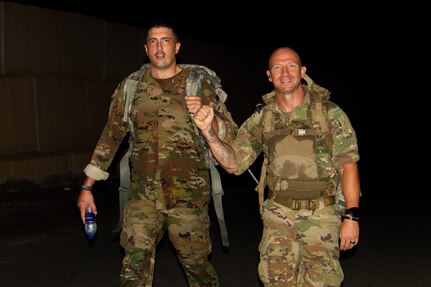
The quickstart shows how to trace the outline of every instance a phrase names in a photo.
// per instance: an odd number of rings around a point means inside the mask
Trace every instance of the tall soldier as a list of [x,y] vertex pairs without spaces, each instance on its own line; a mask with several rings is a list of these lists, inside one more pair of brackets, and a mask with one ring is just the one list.
[[[121,237],[121,245],[126,251],[120,276],[121,286],[152,286],[155,260],[156,246],[166,230],[185,272],[189,286],[197,287],[210,286],[218,286],[218,279],[215,271],[208,259],[211,249],[208,209],[211,193],[209,171],[205,162],[205,147],[191,117],[203,104],[213,107],[217,114],[211,124],[220,137],[229,142],[235,137],[237,126],[214,89],[209,83],[202,81],[201,95],[186,96],[188,79],[192,72],[192,68],[183,68],[176,63],[176,55],[180,49],[180,43],[172,27],[167,24],[160,23],[151,26],[147,31],[145,50],[151,64],[140,75],[135,94],[129,106],[124,91],[125,79],[113,93],[108,120],[93,154],[90,164],[85,169],[86,176],[78,201],[82,219],[87,205],[97,212],[91,190],[95,180],[105,180],[108,176],[107,171],[123,139],[130,130],[133,148],[130,155],[131,177],[129,199],[124,209]],[[124,116],[130,120],[130,126],[123,120]]]

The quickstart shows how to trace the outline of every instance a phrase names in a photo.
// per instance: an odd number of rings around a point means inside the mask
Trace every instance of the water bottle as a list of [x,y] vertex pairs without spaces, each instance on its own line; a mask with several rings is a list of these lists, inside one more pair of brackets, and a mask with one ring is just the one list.
[[85,214],[85,221],[84,228],[85,226],[85,231],[89,240],[93,240],[95,237],[95,236],[97,229],[96,215],[95,215],[90,206],[89,205],[86,209]]

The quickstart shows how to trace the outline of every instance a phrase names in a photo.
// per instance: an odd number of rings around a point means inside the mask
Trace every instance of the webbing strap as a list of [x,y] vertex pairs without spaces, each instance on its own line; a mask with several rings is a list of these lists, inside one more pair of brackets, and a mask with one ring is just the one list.
[[322,102],[317,102],[315,103],[316,109],[315,120],[318,121],[319,121],[321,130],[323,134],[330,132],[329,127],[328,121],[323,111],[323,107]]
[[335,196],[328,196],[320,198],[314,199],[305,200],[293,199],[286,197],[285,197],[278,195],[274,195],[273,200],[275,202],[282,205],[292,209],[295,210],[305,209],[310,210],[315,210],[321,207],[327,206],[335,204]]
[[[220,175],[215,165],[215,160],[210,150],[208,149],[205,151],[208,153],[206,157],[207,163],[209,166],[212,185],[212,195],[214,207],[217,217],[219,225],[221,238],[223,247],[229,247],[229,243],[227,229],[224,217],[223,205],[222,201],[223,191],[221,179]],[[209,79],[204,77],[204,74],[198,70],[192,69],[186,83],[186,95],[201,95],[202,93],[201,88],[202,80],[206,80],[209,81]],[[195,129],[196,133],[200,135],[203,144],[205,147],[206,142],[201,133],[193,121],[193,125]],[[188,65],[188,67],[197,68],[195,67],[205,68],[206,72],[211,75],[212,72],[214,78],[215,73],[202,66],[194,66]],[[189,113],[190,117],[194,118],[193,115]]]
[[124,208],[128,200],[128,196],[130,184],[130,172],[129,159],[131,154],[132,146],[131,140],[129,142],[129,149],[123,157],[120,162],[120,175],[119,198],[119,221],[116,227],[111,231],[114,233],[121,231],[123,218],[123,214]]
[[131,107],[131,103],[135,93],[137,86],[139,78],[143,70],[138,70],[130,75],[126,81],[124,85],[125,106],[125,111],[123,117],[123,121],[126,122],[129,120],[129,116]]
[[119,198],[119,221],[115,228],[111,231],[114,233],[120,232],[122,227],[123,215],[123,211],[126,204],[128,200],[128,196],[130,184],[130,171],[129,160],[133,146],[133,142],[131,139],[133,131],[133,125],[131,121],[130,114],[132,100],[134,96],[137,86],[139,78],[143,71],[143,69],[136,71],[129,76],[124,85],[125,109],[123,117],[123,122],[128,122],[129,132],[129,146],[128,150],[122,158],[120,162],[120,175]]
[[269,157],[267,143],[265,138],[265,134],[271,130],[272,126],[273,117],[273,113],[268,109],[266,109],[265,111],[264,109],[263,122],[263,128],[264,140],[263,147],[264,157],[261,170],[261,173],[258,186],[256,188],[257,192],[258,190],[259,206],[263,205],[264,199],[264,193],[267,182],[267,177],[268,155]]
[[222,197],[224,193],[222,186],[221,179],[220,175],[214,163],[212,161],[210,165],[210,170],[212,186],[212,194],[213,202],[218,221],[219,225],[221,238],[223,247],[229,247],[229,242],[227,230],[225,221],[223,208],[222,201]]
[[259,183],[257,187],[256,188],[258,192],[259,204],[260,207],[263,204],[264,200],[264,192],[266,185],[266,173],[268,164],[268,160],[266,155],[265,154],[261,170],[261,173]]

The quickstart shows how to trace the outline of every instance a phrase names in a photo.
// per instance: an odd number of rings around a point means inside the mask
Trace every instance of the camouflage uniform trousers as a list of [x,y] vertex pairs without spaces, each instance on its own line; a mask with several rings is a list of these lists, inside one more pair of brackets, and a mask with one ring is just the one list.
[[166,229],[186,274],[187,280],[190,287],[218,287],[218,278],[213,267],[207,259],[212,247],[210,238],[208,209],[178,207],[167,210],[158,210],[152,205],[143,200],[131,199],[125,207],[123,227],[121,238],[121,245],[125,250],[126,254],[123,260],[123,267],[120,276],[121,286],[139,287],[151,287],[153,283],[155,260],[156,245],[163,236]]
[[258,269],[259,276],[265,287],[286,287],[290,286],[301,287],[309,286],[318,287],[340,286],[344,278],[344,275],[339,262],[339,241],[340,219],[335,210],[335,205],[318,207],[315,211],[303,209],[295,210],[276,203],[271,200],[266,200],[262,206],[261,213],[264,227],[262,239],[259,245],[260,261]]

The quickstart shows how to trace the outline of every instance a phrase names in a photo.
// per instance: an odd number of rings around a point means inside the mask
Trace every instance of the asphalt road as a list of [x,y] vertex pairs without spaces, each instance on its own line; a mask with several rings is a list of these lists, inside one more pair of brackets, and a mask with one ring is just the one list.
[[[123,254],[118,240],[112,231],[118,220],[118,202],[117,183],[108,181],[95,187],[94,192],[99,211],[97,237],[93,244],[87,242],[76,204],[78,192],[77,187],[50,189],[35,189],[17,192],[12,189],[0,190],[0,286],[9,287],[51,287],[96,287],[120,286],[118,280]],[[351,252],[342,252],[341,261],[345,274],[344,287],[431,287],[431,242],[426,234],[429,226],[428,200],[406,201],[398,197],[375,196],[384,190],[388,193],[386,184],[366,184],[362,186],[364,192],[361,204],[361,235],[359,245]],[[212,225],[213,251],[211,259],[220,278],[220,287],[261,287],[257,274],[258,255],[257,250],[262,228],[258,210],[257,193],[253,191],[254,184],[246,174],[225,184],[224,207],[230,242],[229,250],[221,248],[217,222],[213,211],[211,209]],[[187,286],[184,276],[166,236],[159,245],[157,254],[154,287],[178,287]],[[416,186],[417,195],[426,195],[425,187]],[[396,188],[409,190],[410,186],[399,186]]]

